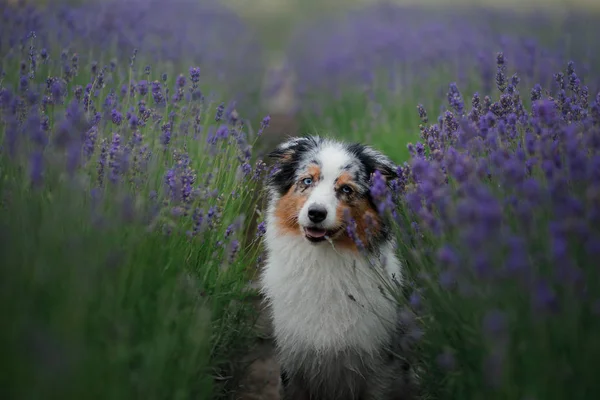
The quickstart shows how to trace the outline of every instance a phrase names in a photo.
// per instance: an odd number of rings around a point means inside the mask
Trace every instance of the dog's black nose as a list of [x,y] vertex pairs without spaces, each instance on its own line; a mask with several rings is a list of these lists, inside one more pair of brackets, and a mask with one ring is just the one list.
[[327,210],[322,206],[317,205],[313,205],[309,207],[308,212],[308,216],[311,221],[315,223],[319,223],[326,219],[327,215]]

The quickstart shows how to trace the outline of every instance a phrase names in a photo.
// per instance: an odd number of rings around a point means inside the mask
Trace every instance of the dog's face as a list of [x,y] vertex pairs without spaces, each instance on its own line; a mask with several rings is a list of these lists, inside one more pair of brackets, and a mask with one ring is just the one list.
[[294,138],[278,146],[270,155],[278,161],[279,169],[273,173],[269,185],[272,198],[275,202],[274,214],[278,225],[283,234],[301,235],[310,242],[317,243],[330,239],[354,248],[353,240],[347,235],[346,228],[347,215],[351,217],[357,222],[356,232],[363,243],[369,242],[382,235],[382,222],[370,195],[370,180],[373,173],[378,170],[388,180],[396,176],[394,165],[387,157],[371,148],[357,144],[347,144],[316,137]]

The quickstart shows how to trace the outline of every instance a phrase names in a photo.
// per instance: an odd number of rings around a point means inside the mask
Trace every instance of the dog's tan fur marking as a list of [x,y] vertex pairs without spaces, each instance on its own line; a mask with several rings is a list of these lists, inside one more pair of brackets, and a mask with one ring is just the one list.
[[312,164],[307,167],[307,172],[309,176],[313,178],[314,183],[318,182],[320,180],[321,176],[321,167],[315,164]]
[[302,235],[301,232],[298,221],[298,215],[309,195],[296,191],[296,186],[292,186],[286,194],[279,199],[275,208],[275,213],[277,224],[282,234]]
[[[349,211],[351,216],[356,222],[356,232],[358,237],[364,245],[367,245],[370,239],[369,237],[378,234],[381,225],[381,221],[377,212],[371,205],[367,198],[348,200],[341,199],[336,212],[339,225],[345,224],[344,215],[345,210]],[[346,184],[356,191],[358,186],[354,183],[352,173],[344,172],[338,177],[336,185],[339,188]],[[345,230],[336,242],[341,246],[357,252],[359,251],[356,244],[348,235]]]
[[344,185],[348,185],[354,188],[355,186],[353,179],[352,174],[346,171],[341,173],[339,177],[337,178],[336,183],[337,188],[339,188],[343,186]]

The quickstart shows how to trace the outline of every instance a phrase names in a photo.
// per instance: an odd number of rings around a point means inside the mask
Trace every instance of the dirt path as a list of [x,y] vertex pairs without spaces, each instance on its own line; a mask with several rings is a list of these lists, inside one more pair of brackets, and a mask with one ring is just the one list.
[[[280,400],[280,369],[276,360],[270,319],[260,296],[256,296],[251,302],[258,315],[256,326],[257,336],[253,347],[242,359],[242,365],[248,365],[240,379],[235,393],[231,398],[235,400]],[[298,134],[298,124],[293,112],[295,106],[294,89],[294,77],[285,68],[285,61],[280,58],[274,59],[266,75],[264,90],[263,106],[269,113],[271,117],[271,123],[261,139],[265,147],[272,148],[286,137]],[[256,284],[252,282],[251,287],[256,290]],[[273,84],[277,85],[275,90],[271,90]]]
[[270,321],[261,298],[257,296],[253,301],[253,305],[259,315],[257,320],[256,329],[258,334],[254,346],[244,358],[244,363],[248,363],[249,365],[240,381],[239,385],[233,399],[238,400],[280,400],[280,370],[277,362],[275,358],[275,354],[274,344],[272,338],[272,329]]

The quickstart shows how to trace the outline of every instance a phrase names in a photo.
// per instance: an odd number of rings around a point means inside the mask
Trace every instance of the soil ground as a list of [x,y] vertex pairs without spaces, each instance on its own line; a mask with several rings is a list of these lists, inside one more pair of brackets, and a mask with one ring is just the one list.
[[258,296],[252,300],[252,304],[258,314],[258,318],[256,328],[258,334],[253,347],[243,358],[243,363],[248,365],[241,378],[235,393],[232,397],[235,400],[280,400],[280,371],[279,366],[275,358],[275,350],[272,335],[272,327],[261,297]]

